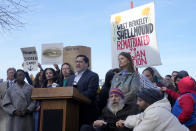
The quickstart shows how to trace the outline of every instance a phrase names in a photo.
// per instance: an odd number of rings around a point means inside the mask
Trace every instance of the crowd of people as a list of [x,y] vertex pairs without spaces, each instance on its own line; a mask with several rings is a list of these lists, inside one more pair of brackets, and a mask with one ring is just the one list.
[[72,86],[78,89],[79,92],[91,100],[90,104],[80,104],[79,121],[80,131],[160,131],[196,131],[196,81],[189,75],[187,71],[174,71],[163,78],[157,70],[153,67],[148,67],[140,74],[134,67],[130,54],[125,52],[121,52],[118,57],[119,63],[119,68],[111,69],[106,73],[105,82],[99,92],[99,75],[89,69],[89,60],[87,56],[83,55],[78,55],[76,58],[76,69],[74,73],[72,66],[68,63],[63,63],[60,69],[55,63],[54,68],[49,68],[43,69],[39,63],[40,72],[38,72],[34,80],[29,77],[28,73],[20,69],[8,68],[7,73],[7,81],[0,83],[0,131],[39,131],[40,111],[40,102],[31,99],[32,92],[33,88],[44,88],[63,87],[68,88]]

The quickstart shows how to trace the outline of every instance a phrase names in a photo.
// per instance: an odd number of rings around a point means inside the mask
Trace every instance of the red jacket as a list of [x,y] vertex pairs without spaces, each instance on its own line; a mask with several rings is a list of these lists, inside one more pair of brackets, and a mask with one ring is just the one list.
[[[194,93],[192,94],[196,95],[195,87],[196,87],[195,81],[190,77],[188,76],[186,77],[185,77],[178,82],[178,88],[180,93],[175,92],[175,91],[168,89],[166,91],[169,95],[175,99],[178,99],[178,97],[184,94],[185,93]],[[194,110],[194,106],[195,102],[193,98],[190,94],[185,94],[184,96],[179,99],[179,103],[180,107],[181,105],[182,111],[178,117],[179,121],[182,123],[186,122],[191,116]]]

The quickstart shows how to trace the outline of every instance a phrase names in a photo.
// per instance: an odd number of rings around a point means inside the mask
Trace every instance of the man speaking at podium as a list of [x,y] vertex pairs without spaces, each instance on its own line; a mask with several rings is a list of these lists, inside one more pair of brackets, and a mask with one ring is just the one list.
[[91,104],[87,105],[86,104],[80,105],[80,114],[79,118],[80,122],[80,126],[83,124],[91,124],[97,117],[95,99],[97,94],[97,90],[99,85],[99,79],[98,74],[97,74],[93,72],[88,69],[89,65],[89,60],[87,56],[83,55],[78,55],[76,58],[76,72],[75,74],[70,76],[67,81],[66,86],[72,86],[77,88],[81,94],[82,94],[91,100]]

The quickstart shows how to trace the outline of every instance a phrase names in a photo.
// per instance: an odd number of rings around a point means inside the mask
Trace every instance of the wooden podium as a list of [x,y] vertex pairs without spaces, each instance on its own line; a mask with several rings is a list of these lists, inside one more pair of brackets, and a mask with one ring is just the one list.
[[90,103],[91,101],[80,93],[76,88],[72,87],[59,87],[55,88],[34,88],[33,92],[32,93],[32,99],[41,101],[41,108],[40,123],[40,127],[39,131],[78,131],[79,129],[79,103]]

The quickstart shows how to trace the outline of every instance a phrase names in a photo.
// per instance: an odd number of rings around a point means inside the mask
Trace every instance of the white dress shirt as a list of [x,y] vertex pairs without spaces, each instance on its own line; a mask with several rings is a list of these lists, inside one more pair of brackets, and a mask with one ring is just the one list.
[[79,73],[77,72],[76,71],[74,80],[73,82],[73,85],[77,85],[78,81],[79,81],[83,74],[86,70],[83,71]]

